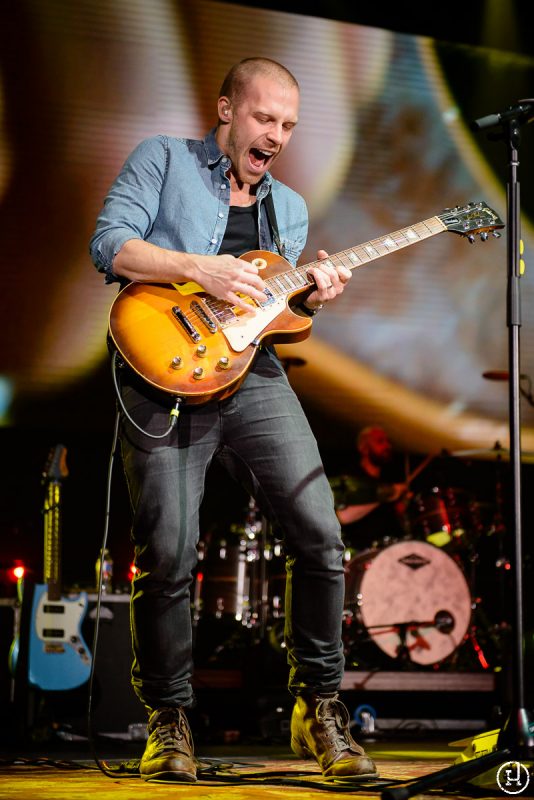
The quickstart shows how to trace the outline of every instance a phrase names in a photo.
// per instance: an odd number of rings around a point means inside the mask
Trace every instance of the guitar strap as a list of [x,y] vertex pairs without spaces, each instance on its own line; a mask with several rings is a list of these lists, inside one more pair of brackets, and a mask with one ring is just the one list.
[[280,239],[273,198],[271,189],[265,200],[265,204],[268,218],[271,228],[274,240],[281,256],[285,258],[285,248]]

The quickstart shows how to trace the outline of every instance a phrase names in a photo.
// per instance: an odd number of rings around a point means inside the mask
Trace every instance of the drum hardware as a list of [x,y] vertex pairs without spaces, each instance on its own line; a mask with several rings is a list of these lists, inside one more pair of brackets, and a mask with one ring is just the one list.
[[[380,625],[372,625],[368,627],[368,631],[378,631],[397,632],[400,640],[395,657],[400,663],[412,662],[410,651],[417,646],[425,647],[424,636],[420,629],[434,628],[444,635],[449,635],[454,630],[455,622],[453,615],[448,611],[444,610],[440,610],[436,612],[433,620],[419,621],[412,620],[405,622],[392,623]],[[415,640],[414,644],[408,646],[407,639],[409,633]]]
[[196,625],[204,617],[209,616],[217,620],[230,619],[246,627],[253,627],[258,624],[262,578],[260,566],[261,556],[260,538],[262,527],[254,501],[250,500],[243,526],[233,525],[229,535],[208,543],[201,541],[198,546],[198,565],[193,585],[192,608],[193,621]]
[[438,547],[446,548],[451,551],[467,548],[471,542],[476,536],[479,529],[476,505],[473,497],[466,490],[453,487],[445,487],[435,486],[428,492],[419,492],[414,496],[408,512],[411,519],[410,527],[412,534],[415,538],[421,538]]
[[[347,547],[343,556],[346,578],[345,608],[343,626],[348,659],[367,644],[375,650],[368,659],[368,666],[373,669],[381,658],[380,668],[391,669],[391,661],[418,666],[437,665],[451,658],[464,641],[471,640],[474,651],[478,652],[476,645],[484,646],[485,634],[481,631],[482,645],[478,641],[477,626],[472,624],[475,571],[478,564],[478,554],[474,544],[479,534],[478,507],[468,492],[460,488],[436,486],[428,495],[417,495],[417,503],[423,496],[427,504],[420,514],[415,502],[411,509],[421,528],[423,521],[431,523],[430,536],[435,530],[436,520],[446,519],[451,535],[445,547],[437,547],[427,539],[385,537],[364,554]],[[235,650],[238,638],[241,642],[264,641],[280,655],[285,651],[284,630],[285,560],[282,543],[274,538],[272,530],[258,511],[254,498],[250,498],[243,523],[232,525],[227,537],[199,545],[199,569],[194,585],[192,604],[194,624],[209,618],[215,623],[234,625],[231,634],[214,649],[218,652]],[[383,594],[389,595],[389,614],[377,618],[373,615]],[[420,576],[426,571],[432,573],[429,590],[419,587],[417,601],[415,594]],[[398,563],[402,561],[410,576],[407,586],[403,588]],[[395,563],[393,572],[377,579],[387,560]],[[468,561],[472,569],[470,577],[460,565]],[[377,586],[371,590],[368,580],[375,574]],[[448,595],[456,598],[456,606],[448,604]],[[396,587],[393,598],[388,590],[392,585]],[[360,586],[354,595],[355,583]],[[467,633],[471,621],[471,633]]]
[[[502,446],[500,442],[496,441],[492,447],[484,448],[477,448],[458,450],[450,453],[451,456],[461,458],[469,458],[473,457],[481,460],[502,461],[508,462],[510,459],[510,450]],[[521,455],[521,462],[530,464],[534,463],[534,452],[522,450]]]
[[285,647],[284,639],[285,558],[281,542],[275,539],[270,526],[260,513],[255,499],[250,497],[243,523],[232,525],[227,536],[208,541],[200,540],[198,547],[198,562],[192,590],[192,619],[198,658],[207,653],[208,664],[262,641],[268,641],[274,650],[281,653]]
[[[507,621],[513,612],[508,606],[511,593],[510,581],[512,574],[512,566],[505,550],[505,543],[507,539],[507,526],[505,516],[505,505],[503,483],[503,472],[509,459],[509,450],[496,441],[492,447],[457,451],[451,455],[461,458],[478,457],[495,462],[494,492],[491,503],[474,502],[474,522],[476,526],[476,535],[472,541],[468,557],[471,590],[473,595],[480,594],[487,597],[491,607],[491,617],[505,629],[509,626]],[[523,451],[521,455],[523,462],[531,462],[532,454]],[[506,378],[490,378],[504,380],[509,378],[506,372]],[[489,578],[489,583],[484,583],[485,578]]]
[[[519,376],[519,390],[522,396],[528,401],[531,406],[534,406],[534,397],[532,391],[532,381],[529,375],[521,373]],[[499,381],[510,381],[510,375],[509,371],[501,370],[489,370],[482,373],[482,377],[488,380]]]
[[[264,612],[265,624],[268,625],[270,621],[280,619],[285,617],[285,593],[286,581],[285,558],[282,542],[273,538],[271,533],[271,541],[268,540],[263,551],[266,570],[265,590],[262,605]],[[283,637],[283,624],[282,626],[282,639]]]

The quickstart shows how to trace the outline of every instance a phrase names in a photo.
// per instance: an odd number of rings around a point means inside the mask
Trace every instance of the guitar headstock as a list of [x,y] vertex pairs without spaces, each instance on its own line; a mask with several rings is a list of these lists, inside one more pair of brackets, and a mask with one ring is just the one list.
[[48,455],[47,461],[42,473],[43,483],[50,482],[57,482],[62,480],[68,476],[68,469],[66,461],[67,453],[66,446],[59,444],[52,447]]
[[504,224],[496,212],[489,207],[484,201],[471,202],[466,205],[446,209],[438,216],[448,230],[467,237],[471,243],[475,241],[475,235],[480,235],[482,240],[487,241],[489,231],[497,238],[501,236],[497,229],[503,228]]

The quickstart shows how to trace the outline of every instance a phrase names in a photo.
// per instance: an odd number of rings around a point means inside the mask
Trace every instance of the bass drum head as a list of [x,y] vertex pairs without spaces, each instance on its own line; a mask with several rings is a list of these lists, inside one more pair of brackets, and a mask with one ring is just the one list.
[[412,662],[423,665],[435,664],[448,657],[463,641],[471,620],[471,596],[463,573],[454,560],[442,550],[429,543],[412,540],[406,540],[391,545],[382,550],[369,550],[353,558],[345,567],[345,604],[348,612],[357,615],[378,647],[393,659],[398,658],[404,631],[407,654]]

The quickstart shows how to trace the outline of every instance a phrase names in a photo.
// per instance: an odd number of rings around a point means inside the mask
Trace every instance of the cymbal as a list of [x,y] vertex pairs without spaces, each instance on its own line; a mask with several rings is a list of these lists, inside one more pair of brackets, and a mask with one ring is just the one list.
[[[460,450],[450,452],[450,456],[461,458],[479,457],[488,460],[500,460],[509,461],[510,457],[510,452],[508,448],[504,448],[498,441],[492,448],[479,448]],[[534,463],[534,452],[530,451],[521,451],[521,463]]]
[[[509,371],[505,370],[498,369],[494,370],[489,370],[482,373],[482,377],[488,380],[497,381],[509,381],[510,377]],[[520,380],[528,380],[529,376],[526,374],[520,374],[519,377]]]
[[502,455],[510,453],[508,449],[503,447],[499,441],[496,441],[491,448],[475,448],[459,450],[450,452],[450,455],[457,457],[488,454]]

